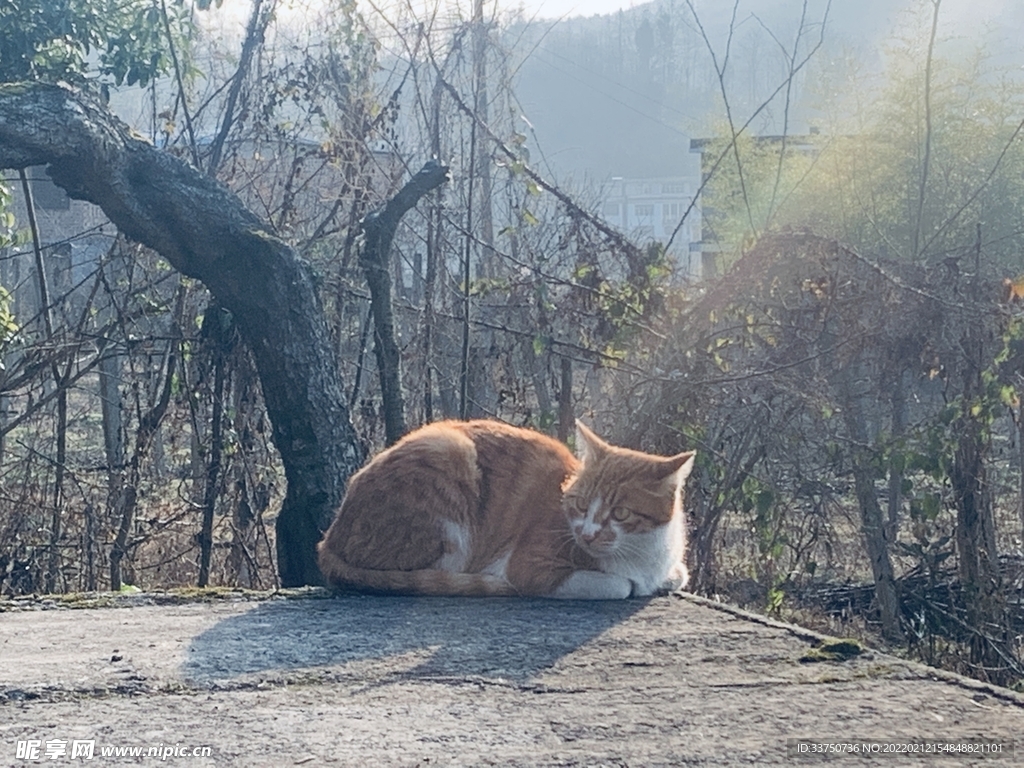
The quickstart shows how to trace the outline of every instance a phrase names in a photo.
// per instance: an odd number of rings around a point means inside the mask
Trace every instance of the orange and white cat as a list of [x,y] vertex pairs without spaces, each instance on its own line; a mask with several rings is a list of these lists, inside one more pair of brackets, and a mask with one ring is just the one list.
[[494,421],[438,422],[420,428],[383,452],[351,478],[347,493],[318,549],[320,567],[329,584],[390,593],[429,595],[525,595],[582,599],[613,599],[648,595],[685,585],[685,524],[682,503],[683,485],[693,466],[694,451],[661,457],[609,445],[577,421],[581,462],[560,442],[541,434]]

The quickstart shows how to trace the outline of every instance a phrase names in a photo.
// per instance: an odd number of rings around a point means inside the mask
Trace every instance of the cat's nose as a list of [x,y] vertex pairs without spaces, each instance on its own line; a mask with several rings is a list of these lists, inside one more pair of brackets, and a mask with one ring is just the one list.
[[581,532],[580,537],[583,542],[588,544],[592,543],[596,540],[597,536],[597,532]]

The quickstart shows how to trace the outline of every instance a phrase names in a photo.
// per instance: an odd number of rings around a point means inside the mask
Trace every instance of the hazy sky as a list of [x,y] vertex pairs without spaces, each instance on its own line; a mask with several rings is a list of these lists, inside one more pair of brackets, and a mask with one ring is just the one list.
[[636,0],[523,0],[522,4],[529,14],[537,13],[542,18],[557,18],[567,14],[573,16],[603,14],[609,13],[639,4]]
[[[1009,17],[1016,21],[1024,16],[1024,0],[942,0],[941,22],[946,35],[955,35],[970,31],[999,16],[1004,22]],[[606,14],[644,4],[648,0],[497,0],[498,7],[503,10],[511,10],[519,6],[525,11],[525,16],[552,19],[568,16],[586,16]],[[373,0],[378,9],[393,4],[404,7],[410,2],[417,7],[436,7],[438,3],[451,9],[457,8],[464,19],[471,15],[474,0]],[[803,0],[740,0],[741,17],[747,16],[752,9],[769,7],[782,8],[789,5],[798,13]],[[854,0],[832,0],[833,19],[855,11],[863,5]],[[925,0],[887,0],[880,6],[889,10],[889,15],[897,13],[902,9],[916,5],[927,6]],[[698,10],[720,5],[732,6],[730,0],[694,0]],[[484,0],[485,13],[493,12],[496,0]],[[810,4],[815,7],[824,6],[826,0],[815,0]],[[879,4],[875,3],[871,6],[877,11]]]
[[[502,11],[509,11],[521,7],[524,11],[526,18],[536,17],[553,19],[565,16],[588,16],[611,13],[648,2],[650,0],[497,0],[497,8]],[[470,17],[475,0],[373,0],[378,9],[393,4],[405,7],[410,1],[414,8],[435,8],[439,2],[442,8],[457,9],[462,17]],[[485,14],[493,13],[495,6],[495,0],[484,0]]]
[[[556,18],[567,14],[571,16],[586,16],[609,13],[641,4],[647,0],[518,0],[530,15],[537,13],[544,18]],[[1024,5],[1020,0],[947,0],[943,4],[943,21],[953,29],[961,23],[969,23],[989,18]],[[696,4],[699,9],[715,2],[726,2],[726,0],[697,0]],[[892,0],[893,9],[908,6],[907,0]],[[517,5],[516,0],[506,0],[500,4],[506,7]],[[800,4],[799,0],[792,0],[793,7],[799,8]],[[749,7],[753,3],[743,2],[741,8]],[[839,0],[844,4],[852,0]]]

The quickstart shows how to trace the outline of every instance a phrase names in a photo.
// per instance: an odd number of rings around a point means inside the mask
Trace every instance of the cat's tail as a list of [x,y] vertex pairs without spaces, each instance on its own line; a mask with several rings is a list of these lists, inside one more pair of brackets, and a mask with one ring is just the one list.
[[506,579],[489,574],[452,572],[438,569],[430,569],[407,571],[365,569],[349,564],[322,542],[318,545],[318,565],[329,585],[366,591],[423,596],[514,596],[519,594]]

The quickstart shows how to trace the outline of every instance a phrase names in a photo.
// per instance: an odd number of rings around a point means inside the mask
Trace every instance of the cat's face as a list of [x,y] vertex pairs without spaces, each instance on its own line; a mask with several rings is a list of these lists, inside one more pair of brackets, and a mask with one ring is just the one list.
[[625,457],[612,455],[600,460],[585,463],[576,480],[566,491],[563,504],[572,534],[578,545],[591,556],[599,558],[612,556],[628,544],[629,536],[647,533],[663,528],[671,522],[676,509],[676,483],[666,481],[666,475],[644,462],[630,461]]
[[680,489],[692,466],[694,454],[688,453],[666,458],[610,446],[580,424],[577,440],[581,448],[583,465],[575,480],[564,492],[563,507],[575,542],[591,556],[598,558],[614,556],[629,548],[630,537],[665,528],[679,512]]

